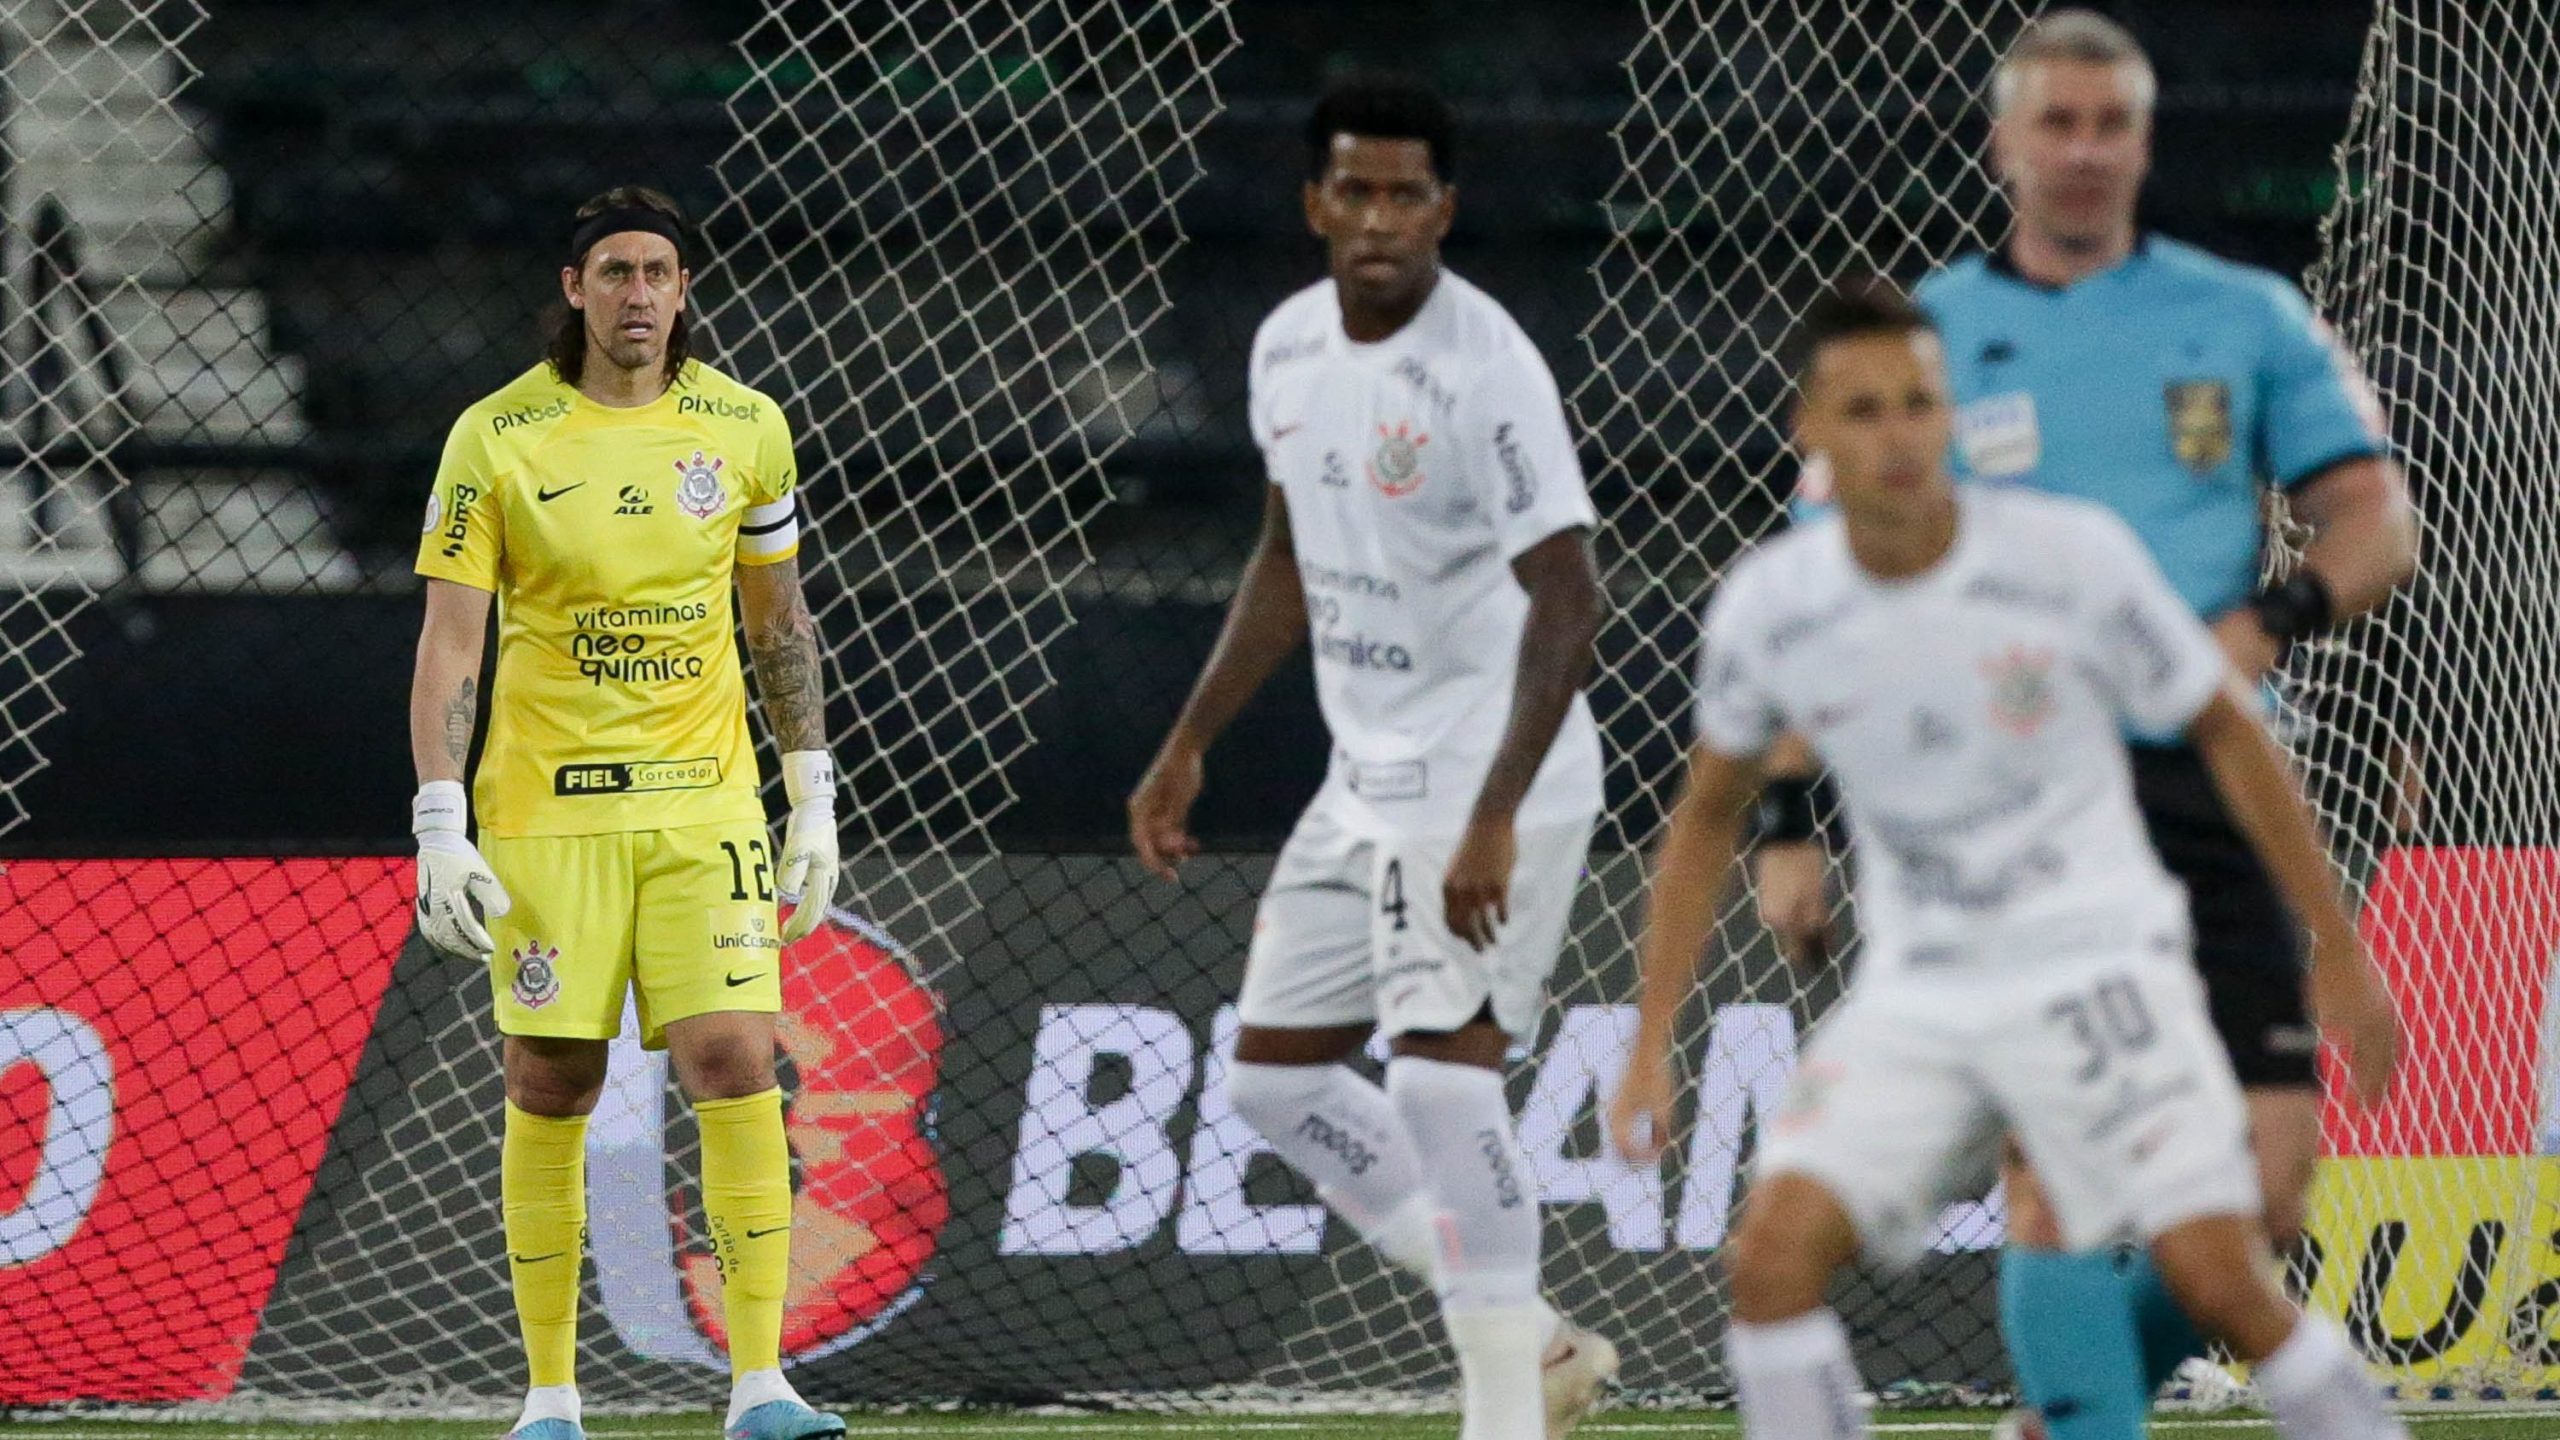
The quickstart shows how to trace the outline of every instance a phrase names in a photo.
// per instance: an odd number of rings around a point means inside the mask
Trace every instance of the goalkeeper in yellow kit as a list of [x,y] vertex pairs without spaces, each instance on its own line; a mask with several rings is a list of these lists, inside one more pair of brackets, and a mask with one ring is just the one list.
[[[544,361],[464,412],[450,433],[428,505],[416,568],[428,589],[411,702],[420,930],[438,948],[489,963],[504,1057],[506,1100],[502,1179],[505,1238],[532,1386],[514,1437],[580,1440],[573,1366],[584,1225],[583,1140],[631,987],[646,1046],[667,1049],[701,1127],[703,1207],[720,1272],[734,1378],[725,1433],[734,1440],[790,1440],[843,1433],[843,1421],[805,1405],[780,1373],[779,1335],[792,1225],[789,1157],[774,1063],[782,946],[814,930],[837,879],[838,853],[814,626],[798,584],[795,467],[788,429],[773,400],[686,356],[689,267],[682,216],[668,197],[635,186],[606,192],[578,210],[561,281],[569,309]],[[792,807],[780,851],[769,849],[733,625],[732,585]],[[471,843],[462,773],[475,725],[484,634],[494,597],[500,624],[490,726],[476,782],[480,846]]]

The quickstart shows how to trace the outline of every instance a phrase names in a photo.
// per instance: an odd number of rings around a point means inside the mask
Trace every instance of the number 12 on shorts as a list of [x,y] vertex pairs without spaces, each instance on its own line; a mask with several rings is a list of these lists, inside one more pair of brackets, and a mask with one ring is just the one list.
[[739,846],[733,841],[723,840],[719,842],[729,861],[733,881],[732,900],[742,901],[752,898],[769,903],[775,899],[770,883],[769,859],[764,841],[760,838],[746,841],[746,850],[752,857],[752,870],[755,892],[751,897],[747,888],[748,868],[743,861]]

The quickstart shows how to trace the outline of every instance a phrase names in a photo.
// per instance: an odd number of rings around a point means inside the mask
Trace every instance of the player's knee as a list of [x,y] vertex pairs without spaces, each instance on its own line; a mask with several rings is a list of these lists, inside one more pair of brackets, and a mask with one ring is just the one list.
[[741,1038],[723,1036],[692,1045],[678,1060],[678,1077],[686,1096],[695,1101],[737,1098],[758,1094],[777,1085],[770,1044],[756,1045]]
[[1748,1323],[1773,1323],[1818,1308],[1830,1277],[1855,1249],[1854,1229],[1836,1200],[1817,1182],[1802,1176],[1781,1174],[1753,1187],[1724,1256],[1735,1315]]
[[1287,1065],[1239,1061],[1229,1066],[1225,1089],[1229,1107],[1260,1134],[1272,1135],[1300,1124],[1310,1098],[1324,1088],[1330,1065]]
[[2224,1216],[2190,1222],[2161,1237],[2151,1248],[2160,1278],[2179,1307],[2201,1332],[2247,1354],[2264,1355],[2265,1349],[2251,1350],[2271,1335],[2279,1337],[2290,1325],[2292,1308],[2274,1282],[2255,1228],[2242,1216]]
[[589,1115],[597,1105],[606,1075],[606,1051],[602,1042],[565,1041],[539,1037],[509,1037],[503,1055],[504,1082],[508,1101],[529,1115],[559,1118]]
[[1285,1066],[1319,1066],[1342,1062],[1359,1052],[1368,1040],[1373,1027],[1365,1023],[1340,1026],[1289,1028],[1247,1025],[1240,1030],[1233,1058],[1239,1063]]

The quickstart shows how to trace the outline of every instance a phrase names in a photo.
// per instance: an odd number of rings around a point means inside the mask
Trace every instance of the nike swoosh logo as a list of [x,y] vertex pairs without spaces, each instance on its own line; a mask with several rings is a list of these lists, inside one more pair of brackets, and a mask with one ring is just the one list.
[[570,492],[583,487],[587,482],[579,482],[556,490],[537,489],[537,501],[546,503]]
[[744,1233],[744,1238],[754,1239],[788,1231],[793,1227],[787,1224],[781,1226],[773,1227],[763,1230],[749,1230]]
[[510,1259],[519,1264],[533,1264],[560,1258],[568,1252],[562,1251],[538,1256],[527,1257],[519,1255],[511,1255]]
[[743,977],[728,975],[724,976],[725,982],[729,987],[736,987],[764,977],[765,971]]

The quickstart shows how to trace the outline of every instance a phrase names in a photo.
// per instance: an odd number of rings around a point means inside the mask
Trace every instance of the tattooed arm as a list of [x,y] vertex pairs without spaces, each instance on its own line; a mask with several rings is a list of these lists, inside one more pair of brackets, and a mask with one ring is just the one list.
[[766,715],[772,726],[779,750],[786,752],[823,750],[827,745],[823,683],[815,627],[802,590],[796,558],[771,563],[738,566],[736,580],[746,641]]
[[467,837],[468,801],[461,782],[476,723],[480,670],[493,595],[464,584],[430,577],[426,583],[426,609],[416,657],[410,709],[412,752],[421,788],[412,806],[412,829],[418,839],[417,912],[419,931],[431,946],[454,955],[488,962],[496,946],[485,921],[508,913],[512,902],[489,865]]
[[738,567],[736,574],[742,621],[765,710],[782,754],[782,777],[790,808],[774,882],[778,894],[794,907],[781,925],[781,940],[787,945],[813,932],[824,916],[841,877],[834,811],[835,772],[826,748],[825,699],[814,622],[807,607],[794,558]]
[[451,580],[429,579],[426,583],[426,611],[417,651],[410,707],[412,755],[420,783],[461,780],[476,726],[479,695],[479,679],[492,594]]

